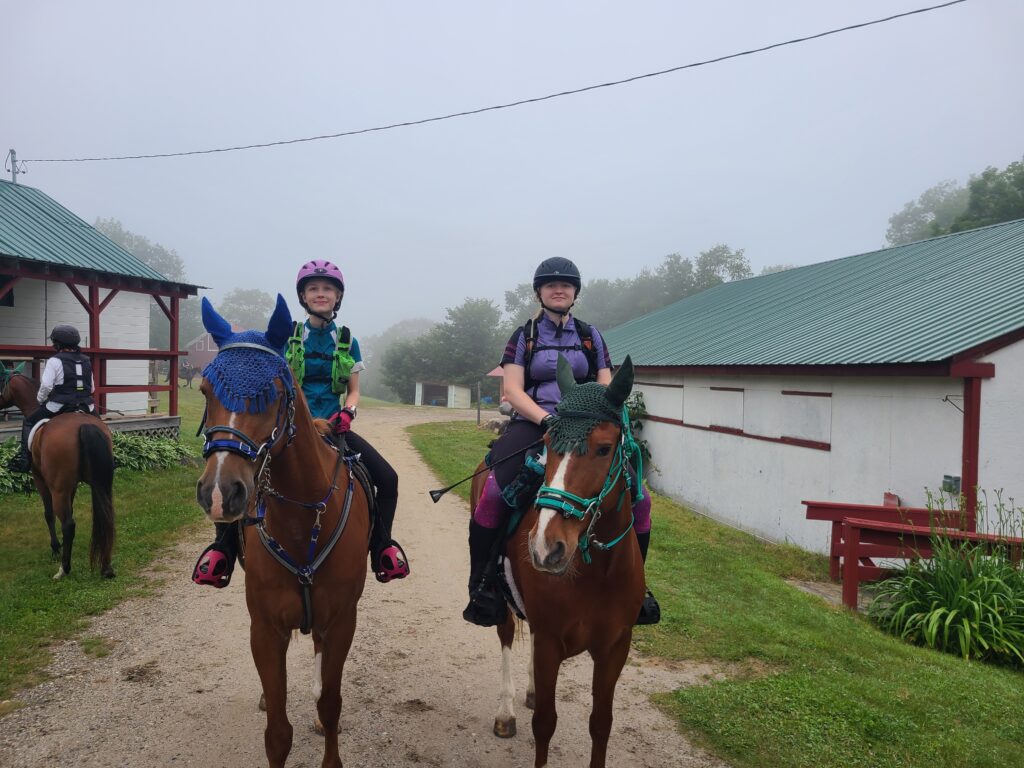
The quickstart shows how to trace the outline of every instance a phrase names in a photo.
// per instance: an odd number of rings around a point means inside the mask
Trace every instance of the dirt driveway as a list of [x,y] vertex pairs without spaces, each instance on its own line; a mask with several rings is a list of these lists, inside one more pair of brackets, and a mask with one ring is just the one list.
[[[255,707],[261,690],[248,647],[248,621],[241,572],[224,591],[197,587],[188,580],[195,558],[207,541],[204,536],[184,543],[155,565],[159,581],[150,599],[130,601],[94,620],[86,635],[106,638],[113,648],[108,656],[98,659],[83,653],[76,641],[57,646],[50,681],[17,695],[25,706],[0,720],[0,766],[23,768],[121,766],[202,766],[206,768],[265,765],[262,734],[266,718]],[[360,608],[360,621],[343,680],[342,755],[347,767],[450,766],[528,766],[534,761],[529,711],[522,706],[528,645],[519,648],[516,676],[519,736],[501,741],[491,734],[500,670],[499,645],[494,631],[470,626],[461,619],[468,565],[465,503],[452,493],[435,506],[425,492],[440,485],[413,449],[402,428],[411,423],[475,417],[475,412],[434,409],[367,409],[360,417],[359,430],[393,462],[401,478],[396,534],[409,553],[413,574],[406,580],[382,586],[369,577]],[[722,765],[691,746],[647,700],[647,692],[670,690],[709,674],[701,667],[671,669],[633,657],[618,685],[609,765],[645,768]],[[567,661],[558,684],[559,722],[552,747],[552,766],[584,765],[589,757],[590,657]],[[289,766],[312,768],[320,764],[323,741],[312,732],[312,641],[301,635],[289,650],[289,716],[296,730]]]

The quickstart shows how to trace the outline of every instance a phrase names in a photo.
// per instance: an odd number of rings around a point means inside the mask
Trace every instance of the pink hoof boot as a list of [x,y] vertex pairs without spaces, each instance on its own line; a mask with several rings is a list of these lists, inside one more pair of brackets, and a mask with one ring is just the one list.
[[376,579],[383,584],[392,580],[406,577],[410,572],[407,557],[399,544],[392,540],[390,544],[382,550],[378,558],[378,568],[375,572]]
[[234,564],[229,556],[220,550],[215,548],[216,545],[211,545],[202,552],[196,564],[192,576],[192,582],[201,585],[208,585],[217,588],[223,588],[229,585]]

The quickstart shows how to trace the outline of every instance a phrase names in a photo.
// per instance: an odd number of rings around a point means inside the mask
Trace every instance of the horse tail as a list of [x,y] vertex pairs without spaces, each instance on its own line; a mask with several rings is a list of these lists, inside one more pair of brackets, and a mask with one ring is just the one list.
[[97,426],[90,424],[81,426],[79,434],[81,469],[81,476],[90,484],[92,491],[92,532],[90,548],[90,567],[95,567],[97,560],[102,564],[110,563],[114,541],[114,514],[112,496],[112,489],[114,469],[113,455],[107,435]]

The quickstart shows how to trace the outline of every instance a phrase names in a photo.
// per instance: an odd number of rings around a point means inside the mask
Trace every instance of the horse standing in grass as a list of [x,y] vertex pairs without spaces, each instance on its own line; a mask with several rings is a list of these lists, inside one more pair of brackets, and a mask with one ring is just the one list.
[[[633,384],[633,365],[628,357],[607,388],[597,383],[576,384],[567,361],[559,359],[558,380],[563,399],[557,408],[558,420],[545,438],[546,452],[544,486],[507,543],[505,567],[530,627],[531,655],[526,706],[534,709],[535,767],[545,766],[557,719],[555,695],[559,667],[564,660],[586,651],[593,657],[593,707],[589,725],[592,742],[590,768],[604,768],[611,727],[614,690],[629,652],[633,626],[644,600],[644,567],[632,524],[631,490],[626,465],[636,448],[623,407]],[[497,629],[502,648],[502,681],[499,707],[493,732],[500,737],[515,736],[514,693],[511,672],[511,645],[516,629],[513,614]],[[475,508],[487,475],[476,476],[471,493],[471,509]]]
[[349,461],[322,439],[281,352],[292,330],[291,317],[281,296],[265,334],[254,331],[235,333],[203,298],[203,321],[219,346],[219,354],[204,371],[200,389],[206,400],[204,457],[207,465],[197,484],[197,501],[213,522],[244,521],[246,603],[251,617],[250,646],[263,688],[267,718],[265,748],[270,767],[283,766],[292,745],[293,729],[286,715],[286,652],[294,629],[312,634],[315,655],[314,696],[325,739],[323,768],[341,768],[338,744],[342,671],[355,632],[357,605],[365,584],[370,508],[363,487],[355,481]]
[[[115,533],[112,483],[114,470],[112,438],[108,426],[92,414],[73,412],[59,414],[42,423],[34,430],[31,442],[33,480],[43,502],[45,519],[49,530],[52,557],[61,559],[61,565],[53,579],[58,580],[71,572],[76,523],[73,516],[73,504],[79,482],[83,482],[91,486],[92,504],[92,532],[89,557],[91,568],[99,564],[102,576],[112,579],[115,575],[111,562]],[[0,409],[16,406],[24,414],[30,414],[38,408],[36,396],[40,385],[21,373],[19,368],[9,369],[0,364]],[[56,520],[60,520],[62,541],[56,535]]]

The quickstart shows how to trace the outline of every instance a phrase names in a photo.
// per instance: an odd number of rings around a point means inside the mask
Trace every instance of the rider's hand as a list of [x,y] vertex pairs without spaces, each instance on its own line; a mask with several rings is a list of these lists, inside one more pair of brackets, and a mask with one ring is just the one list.
[[350,413],[343,410],[335,414],[328,420],[332,427],[335,434],[341,434],[347,432],[351,429],[352,417]]
[[556,422],[557,418],[554,414],[549,414],[541,420],[540,425],[546,433],[551,427]]

